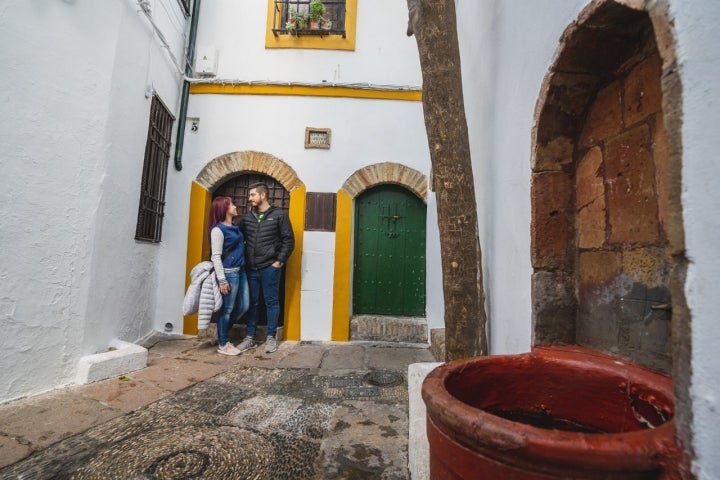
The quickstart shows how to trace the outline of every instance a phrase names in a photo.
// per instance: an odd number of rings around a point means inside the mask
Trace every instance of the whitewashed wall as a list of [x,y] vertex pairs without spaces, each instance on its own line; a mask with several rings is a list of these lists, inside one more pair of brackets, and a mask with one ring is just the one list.
[[[183,171],[172,174],[175,179],[168,187],[168,195],[173,197],[172,214],[168,215],[165,227],[168,234],[165,244],[173,258],[162,262],[168,273],[163,285],[174,284],[174,291],[163,290],[168,296],[167,311],[158,315],[158,321],[179,315],[185,272],[184,257],[186,245],[190,183],[207,162],[220,155],[235,151],[252,150],[270,153],[292,166],[309,192],[336,192],[355,171],[369,165],[385,162],[398,162],[429,175],[430,165],[420,102],[302,97],[227,95],[193,95],[188,116],[200,118],[199,131],[186,136]],[[306,232],[304,237],[302,273],[301,334],[303,340],[326,340],[330,338],[334,252],[334,233]],[[430,290],[432,283],[429,277],[439,270],[439,246],[435,239],[434,259],[428,261],[428,320],[442,326],[442,316],[430,318],[430,312],[441,312],[442,291],[437,289]],[[332,128],[332,147],[328,150],[304,149],[304,133],[307,126]],[[428,235],[430,239],[438,237],[433,203],[428,201]],[[178,319],[175,324],[181,327]]]
[[[184,284],[189,196],[190,183],[207,162],[220,155],[234,151],[253,150],[269,153],[289,163],[309,192],[337,192],[354,172],[369,165],[385,162],[397,162],[431,175],[421,102],[286,96],[192,95],[187,116],[199,118],[199,130],[186,136],[182,172],[171,172],[168,188],[168,209],[163,269],[156,327],[170,321],[181,331],[180,307]],[[356,48],[355,52],[318,50],[264,49],[267,3],[259,2],[255,5],[229,0],[203,2],[197,43],[201,49],[210,46],[218,50],[218,79],[254,81],[398,85],[419,87],[422,82],[415,39],[406,36],[407,12],[405,3],[370,0],[359,1]],[[334,233],[306,232],[304,236],[301,296],[301,339],[306,340],[329,340],[331,332],[332,295],[334,255]],[[442,327],[442,290],[431,277],[439,271],[439,245],[433,194],[428,202],[428,322],[431,327]],[[307,126],[332,128],[332,148],[328,150],[304,149],[304,133]],[[379,18],[371,14],[375,9],[384,11]]]
[[[173,110],[178,100],[178,76],[134,1],[62,2],[28,2],[24,0],[6,0],[0,8],[1,109],[9,125],[0,132],[2,171],[0,178],[0,319],[4,329],[1,337],[0,402],[38,393],[73,381],[80,356],[105,351],[113,337],[133,341],[152,330],[159,246],[135,243],[134,236],[150,100],[144,95],[148,86],[154,88]],[[162,9],[159,1],[150,1],[162,29],[163,18],[179,8],[176,1],[164,0],[168,10]],[[184,33],[166,25],[165,37],[180,49],[174,54],[181,58]]]
[[406,36],[407,10],[405,1],[369,0],[358,1],[356,48],[355,52],[326,50],[264,49],[267,12],[267,4],[265,0],[250,2],[238,2],[234,0],[203,1],[197,42],[198,46],[214,46],[218,52],[218,77],[227,79],[316,82],[391,84],[420,86],[422,82],[417,50],[414,38]]
[[[573,21],[588,2],[576,0],[540,0],[529,2],[518,0],[457,0],[465,98],[475,171],[491,324],[491,352],[510,353],[528,350],[531,342],[530,261],[530,184],[531,132],[534,112],[543,78],[550,66],[564,28]],[[715,427],[719,406],[720,365],[715,354],[720,340],[720,332],[714,290],[720,281],[720,261],[717,254],[720,243],[720,191],[715,184],[720,172],[717,154],[720,148],[717,132],[720,116],[717,106],[720,96],[720,37],[717,26],[720,21],[720,3],[715,1],[671,0],[670,5],[675,24],[683,92],[683,212],[689,265],[686,287],[686,294],[692,317],[692,386],[694,447],[697,457],[695,468],[698,478],[708,480],[720,478],[720,438]]]
[[720,151],[720,137],[717,132],[720,121],[720,84],[720,33],[717,27],[720,22],[720,2],[683,0],[671,2],[671,11],[674,18],[678,45],[678,54],[683,90],[683,125],[682,129],[683,155],[683,212],[687,253],[689,261],[685,291],[692,320],[692,386],[694,447],[697,455],[696,470],[700,480],[712,480],[720,478],[720,435],[716,426],[720,407],[720,363],[717,359],[717,352],[720,341],[720,324],[718,320],[717,287],[720,283],[720,258],[718,254],[720,242],[720,191],[716,181],[720,176],[720,164],[717,159]]
[[530,259],[530,215],[531,135],[535,107],[543,79],[549,68],[561,34],[586,2],[578,0],[571,1],[541,0],[530,2],[506,0],[457,0],[456,5],[466,110],[473,162],[483,254],[488,313],[490,320],[490,351],[495,354],[516,353],[529,350],[532,336],[531,317],[530,280],[532,270]]

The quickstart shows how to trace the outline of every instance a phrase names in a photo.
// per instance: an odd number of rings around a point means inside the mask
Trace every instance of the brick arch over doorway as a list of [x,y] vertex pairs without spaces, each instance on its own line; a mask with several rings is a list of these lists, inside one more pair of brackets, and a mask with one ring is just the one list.
[[673,375],[678,433],[682,445],[691,445],[689,392],[691,337],[691,320],[684,296],[686,264],[681,200],[682,142],[682,91],[671,19],[667,1],[593,0],[563,33],[558,51],[541,89],[533,132],[531,256],[533,268],[532,287],[534,345],[579,343]]
[[350,336],[351,296],[352,248],[353,222],[353,203],[355,198],[369,188],[384,184],[393,184],[401,186],[412,192],[427,204],[428,182],[427,176],[416,170],[398,163],[385,162],[368,166],[356,171],[346,180],[341,189],[337,192],[336,213],[335,249],[333,293],[333,313],[331,339],[335,341],[348,341]]
[[[247,173],[261,173],[272,177],[281,184],[290,194],[290,202],[289,215],[295,236],[295,248],[286,265],[285,282],[284,337],[289,340],[300,340],[300,324],[301,260],[306,204],[306,188],[293,169],[284,161],[267,153],[252,151],[242,151],[225,154],[210,160],[200,171],[191,185],[188,230],[188,242],[186,258],[186,289],[189,283],[189,273],[195,264],[209,257],[209,247],[206,233],[208,216],[213,191],[230,178]],[[197,315],[186,316],[183,323],[183,334],[197,334]]]

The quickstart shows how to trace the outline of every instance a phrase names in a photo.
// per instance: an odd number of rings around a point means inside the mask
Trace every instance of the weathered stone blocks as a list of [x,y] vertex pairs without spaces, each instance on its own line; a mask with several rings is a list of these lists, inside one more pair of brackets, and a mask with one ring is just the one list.
[[592,147],[578,163],[576,174],[576,209],[577,213],[576,226],[578,238],[578,247],[583,249],[590,248],[601,248],[606,240],[606,208],[604,178],[602,171],[602,150],[598,147]]
[[610,251],[588,251],[580,253],[579,258],[577,272],[579,286],[581,291],[591,289],[601,285],[606,285],[611,283],[616,276],[620,273],[622,265],[622,257],[620,252]]
[[624,124],[629,126],[646,118],[650,115],[660,112],[662,107],[662,92],[659,80],[661,72],[661,61],[658,54],[654,54],[636,66],[624,80]]
[[657,242],[659,238],[658,221],[658,210],[654,184],[655,168],[650,150],[651,140],[648,125],[642,124],[637,127],[627,131],[608,142],[606,150],[605,161],[606,181],[608,185],[608,209],[610,228],[609,242],[619,244],[626,243],[633,244]]
[[351,318],[350,331],[350,338],[353,340],[382,341],[416,343],[428,343],[427,323],[425,318],[413,317],[399,317],[367,315],[358,315]]
[[532,275],[532,292],[534,345],[571,344],[575,342],[575,319],[577,306],[574,291],[574,276],[570,273],[555,271],[548,272],[538,271]]
[[569,261],[568,250],[570,243],[571,226],[568,216],[568,212],[571,195],[571,184],[569,176],[562,172],[533,173],[532,184],[533,211],[531,229],[531,241],[532,261],[534,268],[550,269],[566,267]]
[[622,109],[620,83],[616,81],[599,91],[595,100],[591,106],[586,119],[584,129],[579,141],[579,145],[584,148],[597,144],[601,140],[605,139],[618,132],[622,129]]

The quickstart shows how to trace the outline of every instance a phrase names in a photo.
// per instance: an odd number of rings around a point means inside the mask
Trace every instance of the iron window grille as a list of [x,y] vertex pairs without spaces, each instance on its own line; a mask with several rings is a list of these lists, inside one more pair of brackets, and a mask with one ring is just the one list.
[[288,211],[289,209],[290,198],[289,193],[281,184],[271,177],[263,174],[253,172],[251,173],[244,173],[228,180],[218,187],[213,194],[213,200],[219,196],[227,196],[233,199],[238,209],[238,219],[252,208],[248,202],[249,186],[261,182],[266,184],[268,188],[268,194],[267,199],[270,204]]
[[319,26],[311,28],[309,21],[306,25],[301,25],[293,22],[294,14],[299,14],[305,16],[309,16],[310,8],[310,0],[274,0],[272,30],[274,35],[338,35],[346,38],[345,21],[345,0],[323,0],[326,10],[323,19]]
[[170,112],[157,95],[153,94],[141,184],[141,191],[135,239],[157,243],[161,241],[162,225],[164,215],[165,197],[168,163],[170,155],[171,139],[174,118]]

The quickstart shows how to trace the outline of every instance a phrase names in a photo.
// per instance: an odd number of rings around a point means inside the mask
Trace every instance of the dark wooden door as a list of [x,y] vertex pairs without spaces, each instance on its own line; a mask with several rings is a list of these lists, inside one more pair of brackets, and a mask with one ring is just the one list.
[[353,293],[353,313],[407,316],[425,316],[426,222],[426,205],[407,189],[393,185],[383,185],[364,192],[355,200],[355,239]]

